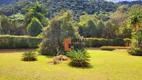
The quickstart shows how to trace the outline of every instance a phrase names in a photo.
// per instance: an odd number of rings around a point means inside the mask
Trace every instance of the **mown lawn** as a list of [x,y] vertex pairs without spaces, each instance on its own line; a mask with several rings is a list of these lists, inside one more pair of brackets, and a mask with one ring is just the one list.
[[24,62],[20,60],[22,55],[23,51],[29,51],[27,50],[18,50],[14,51],[8,50],[5,51],[1,50],[0,53],[0,80],[142,80],[142,57],[128,55],[126,50],[105,51],[97,50],[88,50],[91,56],[91,61],[90,61],[93,67],[92,68],[84,69],[74,68],[67,65],[68,62],[62,62],[61,64],[57,65],[53,65],[49,63],[48,62],[52,60],[52,58],[43,56],[38,57],[38,61],[36,62]]

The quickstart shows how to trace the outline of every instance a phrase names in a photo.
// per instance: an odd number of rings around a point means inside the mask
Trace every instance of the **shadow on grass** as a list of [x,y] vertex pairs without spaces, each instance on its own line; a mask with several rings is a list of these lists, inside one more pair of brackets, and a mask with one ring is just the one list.
[[77,66],[70,65],[68,62],[68,66],[72,68],[81,69],[90,69],[95,67],[90,64],[87,66],[82,67],[80,66],[81,67]]

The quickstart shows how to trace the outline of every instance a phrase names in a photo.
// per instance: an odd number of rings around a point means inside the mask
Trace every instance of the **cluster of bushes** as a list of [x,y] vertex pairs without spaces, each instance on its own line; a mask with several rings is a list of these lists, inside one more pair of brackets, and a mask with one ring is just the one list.
[[87,40],[85,44],[86,44],[86,47],[96,47],[109,46],[129,46],[130,42],[131,44],[131,39],[111,39],[97,38],[87,38]]
[[17,36],[3,35],[4,36],[0,36],[0,48],[3,49],[8,49],[21,48],[37,48],[40,43],[42,39],[37,37],[33,37],[23,36]]

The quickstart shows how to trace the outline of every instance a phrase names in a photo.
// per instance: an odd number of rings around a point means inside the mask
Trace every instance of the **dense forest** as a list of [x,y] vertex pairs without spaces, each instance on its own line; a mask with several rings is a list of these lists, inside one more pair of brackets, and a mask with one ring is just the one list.
[[[108,2],[104,0],[19,0],[12,1],[8,0],[6,1],[8,2],[2,3],[6,5],[1,5],[0,8],[0,15],[1,13],[0,20],[1,21],[0,32],[2,34],[21,35],[28,35],[35,36],[39,35],[42,31],[41,29],[45,27],[49,26],[50,21],[55,18],[62,13],[67,12],[71,12],[72,19],[72,23],[77,29],[79,34],[84,37],[108,38],[131,38],[132,27],[131,24],[131,19],[137,19],[138,16],[134,15],[138,13],[140,17],[141,15],[141,5],[141,1],[136,1],[128,2],[126,1],[118,3]],[[7,3],[10,2],[9,4]]]
[[78,17],[83,14],[87,13],[90,14],[94,14],[95,12],[106,11],[106,12],[115,11],[117,8],[118,6],[119,5],[111,2],[108,2],[103,0],[99,1],[93,0],[90,1],[86,0],[20,0],[20,1],[14,4],[6,5],[2,6],[0,9],[0,14],[4,14],[8,16],[14,14],[18,12],[24,13],[23,8],[25,9],[26,8],[29,6],[31,6],[34,2],[38,1],[38,2],[43,4],[48,9],[48,13],[47,17],[51,18],[52,17],[58,14],[59,11],[60,13],[60,10],[65,9],[65,10],[68,9],[73,11],[74,15],[74,16]]

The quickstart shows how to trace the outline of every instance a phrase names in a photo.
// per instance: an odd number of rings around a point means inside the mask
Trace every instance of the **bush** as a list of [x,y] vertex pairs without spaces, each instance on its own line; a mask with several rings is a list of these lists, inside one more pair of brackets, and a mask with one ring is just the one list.
[[100,50],[105,50],[112,51],[116,49],[113,47],[108,46],[104,46],[100,48],[102,49]]
[[142,56],[142,48],[138,47],[134,48],[129,48],[128,51],[129,54],[137,56]]
[[42,31],[43,26],[40,21],[36,18],[32,18],[32,20],[30,24],[28,25],[27,30],[28,34],[31,36],[35,36],[39,35]]
[[35,37],[23,36],[13,36],[7,35],[3,35],[1,36],[0,37],[0,49],[10,49],[25,48],[37,48],[38,46],[42,40],[43,39]]
[[131,39],[111,39],[97,38],[87,38],[86,47],[96,47],[109,46],[129,46],[129,45],[131,41]]
[[25,61],[37,61],[37,54],[34,52],[25,52],[22,57],[23,57],[22,60]]
[[68,64],[75,67],[84,67],[82,68],[86,67],[89,67],[90,66],[89,62],[88,62],[90,57],[88,53],[84,50],[80,50],[76,51],[75,50],[68,52],[67,56],[68,54],[68,56],[71,60],[72,61]]
[[133,42],[131,43],[134,43],[130,46],[132,47],[128,49],[128,53],[132,55],[138,56],[142,56],[142,29],[139,30],[133,34]]

